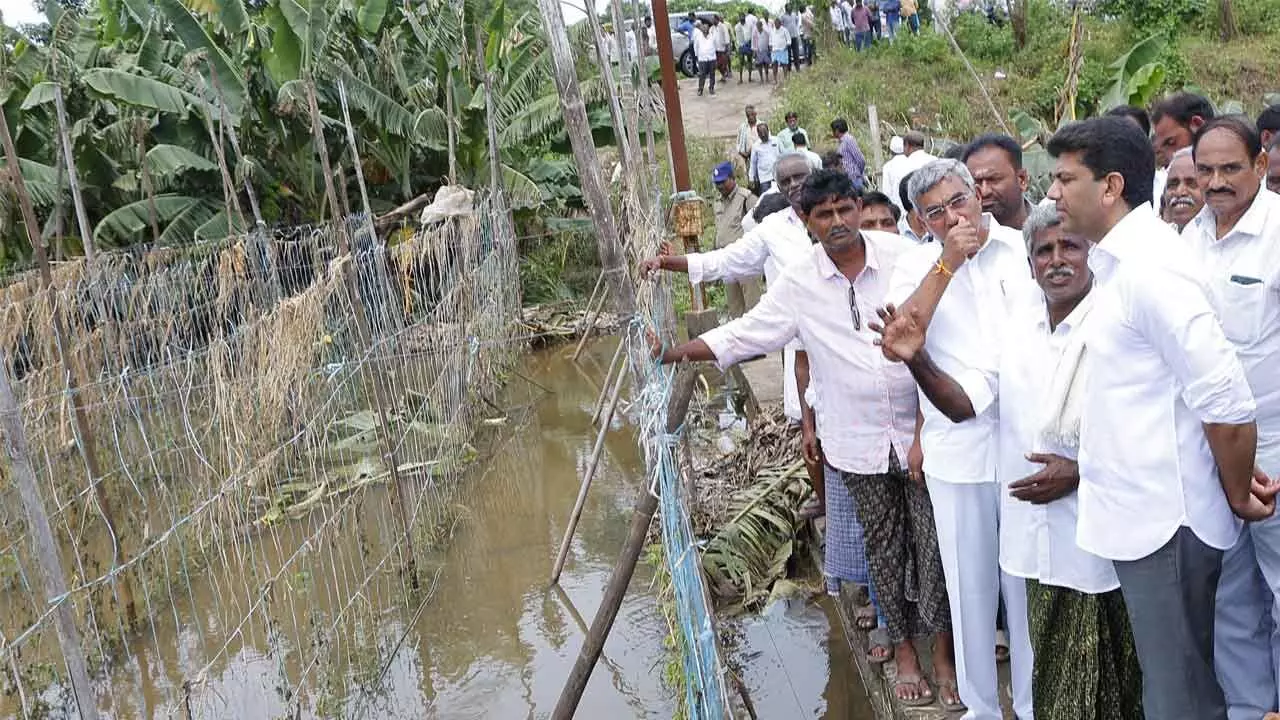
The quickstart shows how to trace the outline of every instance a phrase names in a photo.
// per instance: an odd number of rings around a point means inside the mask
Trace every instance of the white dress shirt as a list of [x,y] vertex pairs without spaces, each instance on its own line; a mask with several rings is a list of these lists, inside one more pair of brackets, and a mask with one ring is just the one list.
[[749,166],[749,178],[755,179],[762,184],[767,182],[772,183],[775,178],[775,167],[781,154],[781,149],[774,137],[771,137],[767,140],[763,140],[751,150]]
[[790,45],[791,36],[786,27],[782,26],[776,27],[769,25],[768,32],[770,50],[774,52],[781,50],[788,49]]
[[[812,242],[804,225],[792,208],[771,214],[740,238],[723,248],[703,253],[686,254],[690,282],[694,284],[717,280],[730,282],[739,281],[764,273],[768,289],[772,290],[784,269],[793,263],[808,259]],[[803,349],[798,342],[788,344],[783,354],[783,390],[784,412],[789,419],[799,420],[801,416],[798,389],[794,371],[795,351]]]
[[1216,310],[1226,337],[1235,346],[1255,398],[1258,430],[1258,465],[1273,479],[1280,476],[1280,196],[1262,187],[1244,216],[1222,239],[1216,238],[1216,221],[1212,210],[1207,204],[1184,230],[1182,236],[1189,244],[1195,256],[1196,264],[1206,274],[1210,301]]
[[[843,471],[864,474],[887,473],[890,447],[904,460],[912,442],[917,404],[915,386],[905,364],[888,362],[874,341],[878,336],[867,324],[883,304],[896,261],[913,246],[897,236],[883,232],[861,231],[866,247],[866,266],[852,283],[838,271],[820,243],[812,246],[804,260],[788,267],[755,307],[744,316],[702,335],[722,369],[754,354],[772,351],[798,338],[808,354],[813,387],[818,389],[822,420],[816,427],[828,463]],[[855,329],[851,304],[851,290],[860,318],[860,330]]]
[[829,8],[830,19],[833,27],[838,33],[844,29],[844,12],[838,5],[834,4]]
[[1167,168],[1157,168],[1153,178],[1153,198],[1152,205],[1157,211],[1161,206],[1162,199],[1167,182],[1167,176],[1168,172]]
[[714,62],[717,58],[716,53],[717,49],[715,39],[709,34],[699,29],[694,31],[693,37],[693,41],[696,59],[700,62]]
[[902,211],[903,207],[898,190],[901,180],[905,175],[906,170],[901,169],[909,162],[904,154],[894,154],[883,166],[881,171],[880,190],[889,197],[892,202]]
[[[999,354],[1008,307],[1035,302],[1039,290],[1032,277],[1021,232],[999,225],[989,213],[982,216],[989,229],[989,239],[975,255],[958,268],[941,298],[927,330],[926,349],[939,368],[956,380],[970,398],[976,417],[955,424],[921,395],[920,404],[924,420],[921,438],[924,455],[924,472],[937,480],[950,483],[996,483],[995,415],[993,378],[998,368]],[[932,242],[915,246],[900,261],[889,291],[889,302],[899,305],[908,299],[934,267],[942,252],[942,243]]]
[[1076,332],[1089,297],[1051,331],[1047,310],[1043,302],[1013,309],[1000,357],[998,384],[999,461],[997,471],[1001,487],[1000,530],[1000,566],[1007,574],[1091,594],[1104,593],[1120,586],[1111,561],[1086,552],[1076,544],[1077,496],[1076,492],[1044,505],[1019,500],[1009,493],[1009,485],[1041,470],[1045,466],[1025,460],[1027,452],[1050,453],[1076,460],[1076,450],[1045,441],[1041,432],[1056,364],[1072,332]]
[[1226,500],[1202,423],[1242,424],[1254,419],[1255,406],[1241,364],[1217,321],[1193,257],[1173,231],[1145,203],[1127,214],[1090,252],[1089,264],[1095,275],[1094,308],[1085,323],[1088,372],[1081,427],[1078,543],[1083,549],[1111,560],[1136,560],[1149,556],[1170,540],[1181,526],[1188,526],[1202,542],[1223,551],[1233,546],[1241,528]]

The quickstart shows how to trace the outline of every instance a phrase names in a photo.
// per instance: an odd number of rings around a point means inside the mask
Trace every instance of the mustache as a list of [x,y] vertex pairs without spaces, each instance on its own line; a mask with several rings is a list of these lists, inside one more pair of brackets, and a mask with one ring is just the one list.
[[1227,188],[1216,188],[1214,189],[1210,189],[1204,192],[1207,195],[1223,195],[1223,196],[1236,194],[1234,190]]
[[1171,207],[1188,206],[1194,206],[1195,204],[1194,199],[1189,196],[1178,196],[1172,198],[1169,203]]
[[1070,266],[1061,266],[1049,270],[1045,277],[1050,280],[1061,278],[1072,278],[1077,274],[1074,268]]

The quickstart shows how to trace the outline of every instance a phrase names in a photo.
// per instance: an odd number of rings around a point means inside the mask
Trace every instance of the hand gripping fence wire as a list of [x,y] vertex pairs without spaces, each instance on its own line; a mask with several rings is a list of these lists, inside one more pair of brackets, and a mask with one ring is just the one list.
[[[642,358],[639,376],[645,380],[634,405],[639,422],[639,441],[644,451],[650,492],[659,498],[662,543],[673,590],[684,673],[687,716],[693,720],[721,720],[727,717],[725,675],[709,607],[684,484],[680,480],[676,451],[684,426],[671,435],[665,432],[667,410],[676,373],[648,361],[647,348],[630,354],[631,359]],[[642,345],[643,332],[629,333],[633,349]]]

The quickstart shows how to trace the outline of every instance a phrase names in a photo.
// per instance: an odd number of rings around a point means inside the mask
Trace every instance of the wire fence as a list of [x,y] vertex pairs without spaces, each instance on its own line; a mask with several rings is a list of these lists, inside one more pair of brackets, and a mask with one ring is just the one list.
[[76,714],[54,630],[54,615],[69,607],[79,629],[99,711],[112,717],[376,717],[388,701],[382,682],[405,634],[405,621],[385,608],[420,609],[432,593],[438,553],[456,518],[453,494],[464,467],[472,459],[471,434],[521,347],[515,235],[502,197],[482,196],[473,212],[383,241],[371,235],[368,219],[357,215],[335,224],[261,231],[219,242],[158,249],[139,248],[55,265],[48,288],[34,271],[14,274],[0,290],[0,353],[16,393],[45,514],[54,531],[66,592],[48,598],[13,482],[0,491],[0,717]]

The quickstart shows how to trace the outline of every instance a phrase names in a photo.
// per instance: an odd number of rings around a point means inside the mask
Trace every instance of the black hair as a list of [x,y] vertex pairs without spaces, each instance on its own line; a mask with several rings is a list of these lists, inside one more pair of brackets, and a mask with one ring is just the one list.
[[767,193],[761,196],[752,213],[752,217],[759,223],[766,217],[772,214],[786,209],[791,207],[789,199],[783,194],[779,192]]
[[952,159],[963,162],[962,159],[967,148],[967,144],[957,144],[952,146],[943,152],[942,159]]
[[1208,99],[1191,93],[1180,92],[1165,98],[1153,105],[1150,116],[1150,121],[1153,126],[1166,116],[1170,117],[1180,125],[1185,127],[1189,126],[1193,118],[1198,116],[1207,121],[1215,117],[1214,108]]
[[798,145],[802,145],[807,146],[808,144],[806,135],[802,132],[795,132],[791,137],[793,144]]
[[965,146],[960,160],[966,163],[971,156],[982,150],[990,148],[996,148],[1005,152],[1015,170],[1021,170],[1023,166],[1023,152],[1020,144],[1010,136],[996,133],[990,133],[981,135]]
[[895,222],[901,220],[901,210],[891,200],[887,194],[879,191],[870,191],[862,194],[864,208],[875,205],[882,205],[888,207]]
[[801,211],[807,215],[818,205],[832,199],[858,198],[859,194],[849,177],[843,172],[823,169],[812,173],[807,177],[801,190],[800,203]]
[[1239,115],[1226,115],[1217,117],[1205,123],[1194,135],[1192,145],[1193,158],[1203,137],[1211,130],[1222,129],[1236,136],[1244,145],[1251,161],[1261,153],[1262,149],[1260,134],[1256,128],[1246,117]]
[[1155,164],[1154,154],[1149,139],[1129,120],[1111,116],[1104,116],[1071,123],[1058,130],[1050,140],[1047,147],[1049,153],[1054,159],[1065,153],[1079,153],[1081,163],[1091,170],[1095,179],[1100,179],[1111,173],[1119,173],[1124,180],[1123,199],[1130,208],[1135,208],[1152,199]]
[[843,118],[836,118],[830,123],[830,127],[834,133],[846,133],[850,130],[847,121]]
[[798,113],[794,111],[789,111],[784,115],[784,120],[788,120],[794,117],[798,119]]
[[1131,119],[1142,129],[1144,134],[1150,135],[1151,129],[1151,120],[1146,110],[1132,105],[1120,105],[1107,111],[1104,115]]
[[908,184],[915,171],[913,171],[902,178],[899,184],[898,191],[901,203],[904,210],[909,213],[914,209],[908,193]]
[[1280,133],[1280,103],[1266,108],[1259,115],[1256,122],[1256,128],[1260,135],[1263,131],[1270,131],[1274,133]]
[[822,159],[823,169],[830,170],[842,165],[842,159],[837,151],[829,151],[822,155]]

